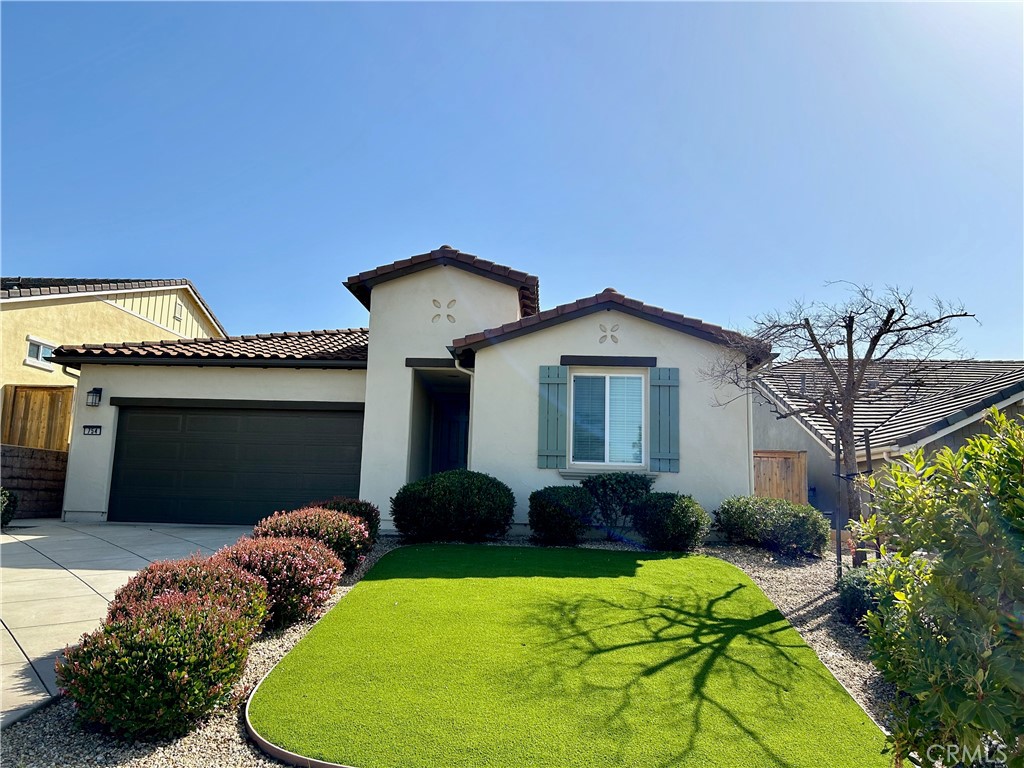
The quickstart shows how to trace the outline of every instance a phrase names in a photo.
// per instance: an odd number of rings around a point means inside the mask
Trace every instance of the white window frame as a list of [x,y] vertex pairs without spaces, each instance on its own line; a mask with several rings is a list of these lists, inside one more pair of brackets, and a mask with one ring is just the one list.
[[[626,470],[634,470],[647,467],[648,453],[647,446],[648,440],[647,409],[648,385],[646,373],[632,369],[619,369],[615,370],[597,369],[591,371],[584,369],[570,370],[569,379],[569,397],[568,424],[569,430],[567,448],[568,457],[567,466],[622,468]],[[610,384],[609,379],[613,377],[635,378],[641,380],[641,461],[637,463],[629,463],[602,461],[576,461],[573,452],[573,435],[575,420],[575,383],[576,377],[601,377],[605,379],[605,406],[604,410],[605,450],[605,458],[609,455]]]
[[[59,344],[31,335],[26,335],[26,355],[24,360],[24,364],[31,367],[50,372],[55,370],[53,364],[43,359],[43,347],[49,348],[51,352],[57,348]],[[40,346],[40,356],[37,358],[29,355],[29,346],[34,344]]]

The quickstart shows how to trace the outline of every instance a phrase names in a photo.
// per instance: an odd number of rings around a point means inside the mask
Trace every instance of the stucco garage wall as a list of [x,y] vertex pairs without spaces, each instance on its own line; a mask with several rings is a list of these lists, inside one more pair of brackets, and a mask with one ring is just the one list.
[[[728,496],[751,493],[752,458],[750,448],[747,398],[742,397],[723,407],[714,407],[715,388],[698,373],[723,352],[721,347],[614,310],[592,314],[478,351],[472,393],[471,469],[497,476],[512,487],[517,499],[516,518],[520,523],[527,519],[529,493],[546,485],[571,484],[575,481],[563,478],[558,469],[538,469],[537,460],[540,365],[558,365],[562,355],[656,356],[658,367],[675,367],[680,369],[680,473],[657,473],[654,489],[692,494],[710,511]],[[608,339],[600,344],[602,323],[607,329],[618,323],[617,344]],[[723,402],[740,392],[717,391]],[[601,372],[635,372],[642,369],[617,368]],[[595,368],[570,368],[570,376],[575,372],[594,372]]]
[[[390,498],[410,478],[410,456],[414,391],[413,369],[406,367],[406,357],[452,359],[447,348],[453,339],[519,319],[518,288],[450,266],[435,266],[416,273],[382,283],[372,288],[367,390],[371,394],[365,410],[361,481],[361,496],[377,505],[386,519],[389,513]],[[414,473],[421,474],[424,467],[417,466]]]
[[[64,514],[106,514],[114,450],[118,408],[109,404],[111,397],[277,401],[365,402],[366,376],[363,370],[282,369],[171,366],[84,365],[76,397],[73,428],[64,498]],[[85,406],[85,392],[95,387],[103,388],[103,403],[98,407]],[[82,429],[85,424],[102,426],[101,436],[83,436]]]
[[807,451],[807,461],[808,500],[816,508],[825,512],[834,512],[837,506],[836,484],[833,456],[798,423],[795,417],[779,419],[766,400],[759,394],[754,394],[753,402],[754,450]]

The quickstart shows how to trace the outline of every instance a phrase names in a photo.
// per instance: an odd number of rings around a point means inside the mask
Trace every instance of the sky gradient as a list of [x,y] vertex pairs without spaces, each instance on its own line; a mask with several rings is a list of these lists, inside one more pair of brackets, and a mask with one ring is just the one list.
[[233,334],[365,325],[367,313],[340,283],[352,274],[445,244],[540,276],[543,308],[615,287],[629,296],[741,331],[754,315],[800,300],[837,296],[829,280],[901,285],[923,301],[933,296],[962,301],[980,320],[961,324],[966,351],[982,358],[1024,358],[1024,54],[1021,4],[376,4],[2,3],[2,271],[5,276],[189,277]]

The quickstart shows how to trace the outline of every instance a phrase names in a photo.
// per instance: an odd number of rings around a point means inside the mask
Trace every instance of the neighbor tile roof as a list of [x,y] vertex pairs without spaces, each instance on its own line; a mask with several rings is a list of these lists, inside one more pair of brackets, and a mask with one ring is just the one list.
[[[454,340],[453,346],[457,354],[462,351],[478,349],[596,312],[608,309],[615,309],[712,342],[728,346],[736,345],[748,350],[753,342],[739,333],[629,298],[612,288],[607,288],[599,294],[555,307],[523,319]],[[769,350],[765,348],[751,362],[757,362],[766,358]]]
[[[855,427],[858,451],[864,448],[863,432],[869,429],[872,452],[893,447],[906,448],[995,404],[1024,392],[1024,361],[955,360],[918,361],[914,360],[886,360],[869,367],[865,381],[881,391],[879,395],[858,401],[855,412]],[[826,391],[829,380],[824,364],[819,360],[802,360],[776,365],[760,382],[764,390],[788,409],[799,408],[799,399],[794,394],[802,391],[814,394]],[[816,414],[794,416],[823,443],[832,444],[835,439],[834,431],[825,418]],[[883,390],[895,382],[896,386]]]
[[449,265],[519,287],[520,314],[524,317],[536,314],[539,308],[539,279],[535,276],[457,250],[446,244],[430,252],[420,254],[363,272],[348,278],[344,284],[366,308],[370,309],[370,293],[374,285],[438,265]]
[[78,367],[83,364],[130,363],[137,362],[202,365],[214,362],[260,365],[268,361],[285,363],[302,362],[307,364],[332,363],[331,367],[364,367],[367,359],[368,328],[305,331],[236,336],[220,339],[209,338],[62,346],[56,349],[51,357],[54,361]]
[[42,277],[0,277],[0,299],[9,299],[46,296],[62,296],[103,291],[120,291],[151,288],[188,287],[221,332],[226,334],[222,325],[190,280],[184,279],[157,279],[153,280],[118,278],[64,278]]

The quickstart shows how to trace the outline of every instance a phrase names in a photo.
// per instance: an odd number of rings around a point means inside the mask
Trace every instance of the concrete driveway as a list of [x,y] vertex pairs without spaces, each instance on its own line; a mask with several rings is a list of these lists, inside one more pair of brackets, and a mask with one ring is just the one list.
[[98,627],[116,590],[151,561],[183,558],[198,551],[206,555],[252,532],[249,526],[202,526],[107,523],[73,524],[50,519],[18,519],[0,535],[0,651],[0,724],[9,725],[57,695],[54,664],[64,648]]

